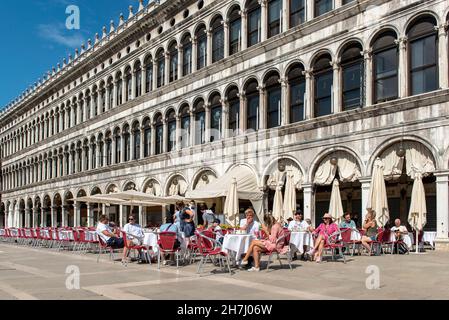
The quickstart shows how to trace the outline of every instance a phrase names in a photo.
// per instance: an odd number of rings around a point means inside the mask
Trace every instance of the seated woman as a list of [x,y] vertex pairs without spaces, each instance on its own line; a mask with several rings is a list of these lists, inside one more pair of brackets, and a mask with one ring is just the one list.
[[321,262],[322,255],[325,244],[329,244],[329,237],[335,233],[339,231],[338,225],[333,222],[332,216],[327,212],[323,217],[323,223],[320,224],[318,228],[315,229],[312,234],[319,236],[316,238],[314,247],[308,253],[308,255],[312,256],[317,263]]
[[271,215],[266,214],[264,217],[264,224],[262,225],[262,229],[269,238],[262,240],[253,240],[246,254],[241,263],[241,265],[246,265],[251,255],[254,259],[255,266],[248,270],[250,272],[260,272],[260,254],[269,250],[273,250],[277,245],[277,249],[281,253],[285,247],[283,243],[277,243],[277,241],[284,233],[282,225]]
[[365,230],[365,235],[361,238],[361,242],[364,248],[366,248],[368,252],[368,255],[371,255],[371,242],[376,240],[378,227],[375,218],[375,212],[372,210],[368,210],[365,220],[363,224],[363,230]]

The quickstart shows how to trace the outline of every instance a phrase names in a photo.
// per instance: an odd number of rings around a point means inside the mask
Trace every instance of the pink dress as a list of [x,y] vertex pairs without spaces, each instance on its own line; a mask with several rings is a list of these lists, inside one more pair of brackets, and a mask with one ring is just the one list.
[[272,226],[271,232],[268,238],[269,239],[262,240],[262,242],[268,251],[272,251],[276,248],[278,252],[283,253],[288,249],[288,245],[286,247],[284,242],[281,242],[277,244],[277,240],[284,235],[284,230],[280,224],[276,223],[276,224]]
[[327,225],[325,223],[321,223],[317,229],[313,232],[316,234],[322,235],[327,245],[329,236],[339,231],[338,225],[334,223]]

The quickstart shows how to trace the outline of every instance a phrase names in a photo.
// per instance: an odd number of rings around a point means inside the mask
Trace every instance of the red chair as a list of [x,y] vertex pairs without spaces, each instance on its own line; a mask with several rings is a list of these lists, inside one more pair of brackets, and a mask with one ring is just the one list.
[[347,231],[350,229],[347,229],[343,231],[341,230],[336,232],[332,234],[328,237],[328,241],[325,243],[324,248],[325,251],[330,251],[332,255],[332,259],[334,262],[336,254],[337,250],[338,250],[339,255],[343,260],[343,261],[346,265],[346,261],[345,256],[343,252],[344,243],[339,239],[343,237],[343,233],[345,233],[345,237],[347,237],[348,232],[350,238],[350,232]]
[[137,250],[138,253],[143,252],[145,256],[145,257],[149,262],[151,265],[151,259],[149,253],[149,247],[147,248],[146,246],[142,245],[134,245],[134,244],[130,246],[128,244],[128,240],[127,235],[125,231],[121,231],[121,235],[124,241],[125,248],[128,250],[128,255],[131,250]]
[[177,242],[177,234],[174,232],[161,232],[163,233],[159,233],[158,248],[159,246],[158,255],[158,269],[160,269],[160,263],[162,256],[162,254],[174,254],[176,258],[177,269],[179,266],[180,248],[175,248],[175,246]]
[[371,253],[373,252],[373,248],[375,245],[376,250],[379,254],[379,255],[383,253],[382,244],[384,229],[382,228],[378,228],[375,240],[371,240],[370,243],[369,241]]
[[99,241],[98,244],[99,246],[99,250],[97,258],[97,264],[99,261],[100,257],[104,250],[105,251],[109,251],[109,259],[115,262],[115,255],[114,250],[112,247],[108,246],[100,236],[98,237]]
[[206,235],[206,232],[201,233],[199,232],[197,236],[197,241],[199,248],[199,254],[201,255],[201,259],[198,265],[197,273],[200,274],[204,265],[210,257],[212,263],[214,263],[211,257],[218,258],[220,266],[224,266],[223,258],[227,259],[226,260],[226,265],[229,272],[232,276],[232,270],[231,272],[229,256],[226,252],[223,252],[220,244],[213,238]]
[[[263,254],[268,255],[268,261],[266,270],[268,270],[271,263],[271,259],[273,255],[276,255],[278,261],[282,269],[283,266],[280,257],[281,254],[285,254],[287,257],[288,264],[290,268],[291,271],[292,269],[292,252],[290,246],[290,232],[284,230],[280,237],[276,240],[276,244],[274,248],[272,250],[268,250]],[[283,249],[284,250],[288,250],[284,252],[278,250],[277,247],[282,245]],[[284,248],[287,246],[289,248]]]

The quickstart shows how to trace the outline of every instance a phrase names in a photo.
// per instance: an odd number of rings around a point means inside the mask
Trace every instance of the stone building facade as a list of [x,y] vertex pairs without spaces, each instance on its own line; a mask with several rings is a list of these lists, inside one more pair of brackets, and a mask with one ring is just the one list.
[[[121,16],[118,25],[111,25],[51,71],[6,108],[0,116],[0,137],[2,168],[1,224],[10,226],[93,225],[102,210],[123,223],[130,210],[134,210],[142,224],[161,222],[160,210],[81,203],[76,198],[134,189],[156,195],[184,194],[217,178],[237,165],[243,165],[252,171],[265,195],[265,209],[271,208],[274,190],[269,183],[279,170],[294,172],[298,203],[307,218],[317,222],[328,206],[331,187],[329,183],[317,183],[317,172],[327,161],[336,169],[332,178],[339,178],[344,209],[364,217],[374,160],[397,154],[406,162],[402,171],[387,181],[390,216],[406,221],[413,181],[407,171],[407,149],[419,149],[431,162],[431,172],[423,172],[427,201],[427,231],[437,231],[437,248],[448,248],[449,200],[449,134],[448,3],[444,0],[163,0],[146,4],[141,0],[137,11],[130,8],[128,18]],[[353,166],[354,174],[347,180],[342,175],[339,158]]]

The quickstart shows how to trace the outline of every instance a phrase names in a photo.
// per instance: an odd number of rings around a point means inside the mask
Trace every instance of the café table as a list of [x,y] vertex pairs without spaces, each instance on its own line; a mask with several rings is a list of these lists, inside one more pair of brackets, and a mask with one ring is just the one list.
[[[414,235],[411,233],[407,233],[409,234],[403,234],[402,237],[403,242],[406,244],[410,251],[413,247],[414,239]],[[395,241],[396,241],[395,233],[393,231],[390,235],[390,241],[394,242]]]
[[245,254],[248,250],[251,243],[255,238],[253,235],[245,234],[225,234],[223,242],[222,251],[230,254],[234,261],[234,266],[237,262],[237,260],[240,260],[242,254]]
[[429,243],[432,247],[433,248],[435,248],[434,244],[437,233],[438,232],[425,231],[423,235],[422,241],[425,243]]
[[297,251],[302,254],[304,253],[304,246],[311,247],[313,247],[313,238],[311,233],[307,231],[292,231],[290,235],[290,243],[293,247],[294,251]]

